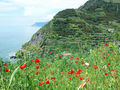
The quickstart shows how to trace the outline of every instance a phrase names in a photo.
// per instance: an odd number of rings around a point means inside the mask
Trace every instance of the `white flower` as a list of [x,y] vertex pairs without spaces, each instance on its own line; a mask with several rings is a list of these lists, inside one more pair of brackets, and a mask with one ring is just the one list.
[[88,68],[89,65],[90,64],[86,62],[85,64]]
[[105,65],[104,64],[103,69],[106,69],[108,67]]

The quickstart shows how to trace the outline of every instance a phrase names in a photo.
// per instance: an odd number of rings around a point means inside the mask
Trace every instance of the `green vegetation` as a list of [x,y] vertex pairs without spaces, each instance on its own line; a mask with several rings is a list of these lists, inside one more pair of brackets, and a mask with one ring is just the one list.
[[[38,56],[37,60],[35,57],[23,59],[16,62],[17,63],[11,64],[10,62],[2,63],[1,61],[0,76],[1,80],[0,81],[0,89],[3,90],[52,90],[75,90],[79,88],[83,89],[92,90],[104,89],[107,90],[111,89],[114,90],[119,90],[120,88],[120,81],[119,76],[120,72],[119,70],[120,66],[119,64],[120,54],[118,50],[118,46],[112,43],[108,43],[110,44],[102,44],[95,49],[90,52],[85,53],[80,56],[76,53],[72,53],[70,54],[61,52],[57,53],[57,54],[51,51],[49,51],[47,56],[45,57],[47,58],[40,58],[40,60]],[[83,83],[83,88],[82,86]]]
[[0,86],[0,90],[75,90],[79,88],[87,90],[96,90],[100,89],[109,90],[109,89],[114,90],[120,90],[120,81],[119,77],[120,71],[119,72],[120,64],[119,66],[120,53],[118,50],[118,46],[117,44],[120,40],[120,4],[118,3],[109,2],[108,0],[89,0],[85,5],[77,9],[68,9],[61,11],[49,22],[33,35],[32,39],[28,42],[23,45],[22,49],[17,52],[16,55],[19,58],[17,62],[13,64],[10,62],[3,63],[5,62],[0,61],[0,79],[1,77]]

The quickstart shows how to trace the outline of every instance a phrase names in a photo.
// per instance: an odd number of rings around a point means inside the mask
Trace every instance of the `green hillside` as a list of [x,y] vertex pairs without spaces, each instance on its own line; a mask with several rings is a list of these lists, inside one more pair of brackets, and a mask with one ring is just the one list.
[[[47,51],[52,50],[55,52],[62,51],[69,51],[71,50],[68,50],[72,48],[74,52],[79,52],[84,53],[82,52],[87,52],[91,49],[98,46],[101,43],[113,42],[114,41],[118,42],[120,39],[120,4],[118,3],[107,2],[103,0],[89,0],[85,5],[77,9],[68,9],[61,11],[54,16],[54,18],[34,34],[31,40],[23,45],[22,49],[24,49],[22,51],[18,51],[17,56],[20,57],[24,55],[20,53],[24,53],[24,51],[28,51],[26,52],[31,56],[35,54],[35,55],[39,55],[41,52],[41,56],[43,56],[45,52],[49,52]],[[26,55],[28,54],[23,54]]]

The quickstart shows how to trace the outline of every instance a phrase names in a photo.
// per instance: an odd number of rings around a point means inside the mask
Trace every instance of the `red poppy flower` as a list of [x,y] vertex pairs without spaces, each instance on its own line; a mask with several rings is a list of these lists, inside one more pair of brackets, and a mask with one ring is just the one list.
[[79,60],[79,58],[76,58],[76,60]]
[[34,61],[34,59],[31,60]]
[[40,73],[38,72],[34,72],[38,75]]
[[23,69],[27,66],[29,65],[25,64],[19,67],[21,68],[19,69]]
[[4,63],[4,66],[7,66],[7,63]]
[[105,84],[108,85],[108,83]]
[[83,80],[83,77],[80,77],[80,80]]
[[108,75],[108,73],[105,73],[105,75]]
[[51,77],[51,79],[55,79],[55,77]]
[[58,57],[61,58],[61,56]]
[[19,69],[24,69],[26,67],[23,65],[19,67],[21,68]]
[[39,69],[39,66],[36,66],[36,69]]
[[101,52],[101,50],[98,51]]
[[54,74],[54,72],[50,73],[53,74]]
[[64,72],[59,73],[62,74],[64,74]]
[[75,61],[76,65],[78,62],[79,61]]
[[80,63],[83,65],[86,63],[82,62]]
[[71,80],[71,78],[68,79]]
[[49,51],[49,53],[52,53],[52,51]]
[[26,69],[23,69],[23,71],[26,71]]
[[96,69],[98,69],[98,66],[94,65],[92,66]]
[[33,62],[37,63],[40,63],[40,59],[37,59]]
[[115,72],[114,68],[113,70],[112,68],[111,71]]
[[71,76],[74,72],[72,69],[71,71],[66,74],[71,74]]
[[50,83],[49,80],[45,83],[48,84]]
[[10,69],[6,68],[8,69],[5,69],[6,72],[10,71]]
[[76,73],[76,75],[80,74],[82,71],[80,68]]
[[56,82],[56,80],[53,81]]
[[41,77],[40,80],[43,80]]
[[90,79],[88,78],[87,77],[86,82],[89,82]]
[[105,44],[105,46],[108,46],[108,44]]
[[70,57],[70,60],[74,59],[72,58],[74,57]]
[[108,63],[109,66],[111,63]]
[[41,82],[41,83],[38,84],[40,85],[45,84],[43,83],[45,82]]
[[117,77],[114,77],[114,79],[117,79]]
[[106,58],[105,56],[104,59]]

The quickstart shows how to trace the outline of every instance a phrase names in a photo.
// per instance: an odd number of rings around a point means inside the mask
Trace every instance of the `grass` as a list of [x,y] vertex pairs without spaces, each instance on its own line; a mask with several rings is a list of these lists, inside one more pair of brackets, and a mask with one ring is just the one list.
[[[79,89],[88,90],[119,90],[120,88],[120,76],[119,78],[120,72],[120,64],[119,66],[120,60],[120,53],[118,52],[118,48],[117,46],[111,49],[108,43],[108,47],[107,45],[101,45],[100,47],[93,50],[92,51],[92,52],[87,54],[87,56],[83,53],[82,57],[80,57],[78,53],[76,53],[69,55],[65,55],[60,53],[60,55],[58,54],[55,56],[51,55],[54,53],[52,52],[48,54],[50,54],[49,57],[43,58],[40,59],[40,61],[35,59],[33,61],[32,59],[28,60],[21,60],[16,63],[12,64],[10,62],[6,62],[7,64],[0,62],[1,63],[0,72],[0,90],[81,90]],[[22,70],[20,67],[21,65],[25,66]],[[37,61],[38,61],[38,63],[34,63]],[[86,63],[90,64],[88,65],[88,67]],[[8,71],[5,70],[9,69],[8,70]],[[80,72],[78,71],[81,70]],[[95,66],[96,64],[96,68]],[[82,85],[83,83],[83,87]]]

